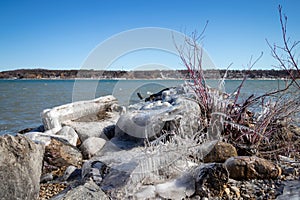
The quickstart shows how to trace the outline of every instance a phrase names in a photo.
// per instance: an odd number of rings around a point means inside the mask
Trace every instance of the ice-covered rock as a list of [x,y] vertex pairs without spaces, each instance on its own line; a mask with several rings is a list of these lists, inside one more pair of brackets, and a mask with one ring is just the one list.
[[135,198],[135,199],[139,200],[148,199],[155,199],[156,195],[155,186],[151,185],[146,185],[148,186],[144,186],[140,188],[138,192],[136,192],[134,196]]
[[195,181],[191,174],[187,174],[174,180],[168,181],[164,183],[159,184],[155,186],[155,191],[159,196],[164,198],[165,199],[178,199],[178,200],[186,198],[184,197],[188,197],[192,196],[195,192]]
[[190,98],[192,94],[187,94],[183,93],[181,86],[177,88],[173,88],[169,90],[165,90],[162,94],[160,99],[156,101],[142,102],[138,104],[131,106],[128,112],[122,115],[119,119],[117,123],[116,136],[118,136],[126,134],[133,137],[138,138],[153,140],[158,137],[160,137],[163,130],[168,131],[174,131],[183,133],[187,136],[193,137],[191,136],[198,131],[199,127],[199,117],[201,112],[198,103],[192,98]]
[[54,129],[59,131],[62,127],[63,122],[71,120],[75,120],[83,117],[92,115],[96,115],[104,113],[108,110],[111,110],[114,105],[117,104],[117,99],[111,95],[101,97],[93,100],[76,102],[63,105],[49,109],[44,110],[41,114],[43,123],[46,130]]
[[23,135],[30,139],[36,143],[40,143],[46,145],[46,146],[50,144],[52,138],[61,139],[59,140],[64,140],[70,144],[74,146],[76,146],[78,139],[79,139],[77,133],[70,127],[64,127],[56,134],[52,133],[51,130],[43,133],[41,132],[28,132]]
[[81,144],[80,149],[82,151],[83,157],[84,159],[88,159],[95,155],[96,153],[102,149],[106,142],[107,141],[101,138],[95,137],[90,137],[87,139]]

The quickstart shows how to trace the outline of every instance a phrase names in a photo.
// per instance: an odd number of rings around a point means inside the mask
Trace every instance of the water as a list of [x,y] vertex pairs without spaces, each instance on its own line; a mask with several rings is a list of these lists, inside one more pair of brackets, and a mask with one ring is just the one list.
[[[42,124],[40,117],[40,113],[45,109],[79,100],[84,100],[91,99],[105,95],[112,94],[117,97],[118,100],[121,105],[126,105],[140,101],[136,94],[138,91],[145,97],[149,95],[149,92],[157,92],[164,88],[175,86],[184,82],[183,81],[177,80],[90,80],[6,80],[0,80],[0,135],[7,134],[14,134],[23,129],[31,127],[36,127]],[[266,91],[284,87],[284,81],[266,80],[248,80],[245,84],[243,90],[241,91],[243,96],[245,97],[251,94],[259,95]],[[233,92],[237,87],[241,81],[235,80],[228,80],[225,85],[226,89],[226,92]],[[217,81],[208,81],[209,84],[215,85]]]

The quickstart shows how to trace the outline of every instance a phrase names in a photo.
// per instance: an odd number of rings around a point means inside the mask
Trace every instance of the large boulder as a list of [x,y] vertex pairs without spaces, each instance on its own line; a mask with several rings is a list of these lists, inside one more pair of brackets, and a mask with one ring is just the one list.
[[121,136],[128,135],[132,137],[137,138],[146,139],[151,141],[156,139],[160,137],[164,131],[176,131],[176,133],[181,133],[188,137],[192,137],[199,129],[199,117],[201,113],[200,107],[196,101],[191,98],[187,98],[191,95],[184,93],[182,87],[174,88],[162,92],[161,99],[156,101],[143,102],[134,105],[130,107],[128,112],[120,116],[120,117],[117,123],[116,136]]
[[281,174],[281,168],[277,165],[265,159],[254,156],[248,157],[250,156],[239,156],[237,157],[233,157],[226,160],[225,165],[230,174],[230,178],[237,180],[263,179],[273,179],[278,178]]
[[1,178],[0,187],[0,199],[16,199],[33,200],[38,198],[40,186],[40,180],[44,150],[43,146],[36,144],[29,139],[23,136],[19,135],[15,136],[6,135],[0,137],[0,180]]

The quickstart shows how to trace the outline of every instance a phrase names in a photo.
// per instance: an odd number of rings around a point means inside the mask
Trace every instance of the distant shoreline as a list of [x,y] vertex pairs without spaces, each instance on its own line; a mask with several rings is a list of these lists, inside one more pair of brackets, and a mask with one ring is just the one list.
[[[186,80],[190,79],[190,75],[188,70],[168,70],[134,71],[121,71],[87,70],[58,70],[36,69],[18,69],[20,70],[4,71],[0,72],[0,79],[15,80],[83,80]],[[246,76],[250,80],[286,80],[290,78],[290,73],[292,73],[294,77],[299,79],[300,77],[299,73],[295,70],[288,71],[284,70],[226,70],[204,70],[204,75],[206,79],[214,79],[219,80],[226,75],[226,80],[242,80]],[[198,74],[195,72],[195,76]]]

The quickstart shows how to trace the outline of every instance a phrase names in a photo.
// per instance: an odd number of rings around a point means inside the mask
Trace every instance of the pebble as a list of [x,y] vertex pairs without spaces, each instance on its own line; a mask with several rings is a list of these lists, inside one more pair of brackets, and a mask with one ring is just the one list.
[[46,200],[51,198],[62,191],[66,188],[66,184],[62,183],[48,183],[44,184],[41,184],[40,189],[39,195],[39,199],[37,200]]

